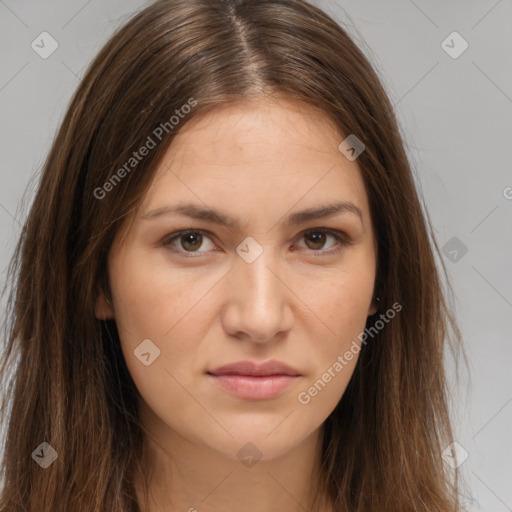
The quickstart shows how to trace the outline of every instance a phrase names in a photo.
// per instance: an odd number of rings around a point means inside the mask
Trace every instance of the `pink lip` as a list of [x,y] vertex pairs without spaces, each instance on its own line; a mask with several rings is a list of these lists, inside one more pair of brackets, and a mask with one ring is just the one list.
[[293,384],[301,374],[293,368],[285,364],[278,361],[271,360],[261,364],[250,361],[243,361],[226,365],[209,372],[208,375],[218,384],[229,392],[243,399],[262,400],[272,398],[278,395]]
[[284,375],[255,376],[239,375],[210,375],[211,378],[226,390],[241,398],[251,400],[261,400],[273,398],[278,395],[294,383],[298,376]]
[[240,375],[259,376],[280,375],[299,376],[300,372],[294,368],[289,366],[284,363],[275,360],[271,360],[263,363],[258,363],[251,361],[242,361],[231,363],[210,371],[208,373],[215,375]]

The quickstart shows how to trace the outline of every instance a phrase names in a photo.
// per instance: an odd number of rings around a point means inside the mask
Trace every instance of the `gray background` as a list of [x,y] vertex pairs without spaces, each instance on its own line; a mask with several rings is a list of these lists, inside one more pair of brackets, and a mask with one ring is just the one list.
[[[352,0],[325,1],[315,3],[344,24],[375,66],[396,110],[419,186],[422,191],[455,293],[455,306],[470,361],[470,381],[464,371],[457,382],[452,360],[449,364],[457,442],[470,454],[461,467],[465,475],[467,510],[512,511],[512,436],[511,335],[512,327],[512,229],[512,175],[510,171],[512,140],[512,36],[511,23],[512,5],[511,0],[487,0],[431,2],[416,0]],[[0,72],[1,143],[0,208],[0,265],[2,286],[6,268],[33,194],[39,172],[69,100],[85,68],[114,30],[148,2],[137,0],[77,0],[29,1],[0,0],[0,44],[2,49]],[[58,42],[58,49],[44,60],[30,46],[45,30]],[[463,40],[447,36],[456,30],[470,46],[455,59],[444,50],[460,53]]]

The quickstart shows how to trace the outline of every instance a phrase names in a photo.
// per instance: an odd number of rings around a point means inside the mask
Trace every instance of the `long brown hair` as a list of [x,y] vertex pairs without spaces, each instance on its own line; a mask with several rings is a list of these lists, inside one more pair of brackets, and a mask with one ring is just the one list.
[[[91,64],[69,106],[43,168],[37,192],[9,268],[10,289],[5,330],[6,345],[0,370],[3,388],[2,414],[7,426],[2,472],[1,511],[139,511],[132,476],[144,453],[144,434],[137,417],[137,391],[123,359],[115,322],[96,320],[94,305],[100,290],[110,297],[106,259],[115,234],[128,225],[174,135],[193,118],[229,101],[245,101],[264,94],[280,93],[314,105],[330,117],[343,135],[355,134],[366,146],[358,161],[367,190],[378,246],[376,292],[382,313],[398,302],[404,308],[362,349],[354,374],[341,400],[326,422],[321,458],[327,490],[337,512],[385,511],[458,511],[457,472],[448,472],[440,454],[452,442],[444,370],[446,341],[459,335],[448,309],[434,255],[437,250],[416,188],[392,106],[371,64],[341,26],[316,7],[301,0],[160,0],[139,12],[113,35]],[[47,450],[46,441],[59,457],[45,470],[37,462],[33,451]],[[134,151],[148,143],[148,136],[156,143],[146,156],[134,162]],[[183,105],[190,105],[187,115],[177,116]]]

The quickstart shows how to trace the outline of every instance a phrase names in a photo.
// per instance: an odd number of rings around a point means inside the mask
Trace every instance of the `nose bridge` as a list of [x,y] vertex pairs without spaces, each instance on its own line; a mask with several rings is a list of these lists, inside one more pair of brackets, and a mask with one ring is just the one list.
[[231,277],[233,281],[232,288],[229,321],[229,329],[233,331],[244,332],[256,340],[267,340],[282,330],[290,328],[291,314],[287,303],[288,297],[287,288],[278,277],[279,273],[279,266],[274,252],[268,246],[251,263],[242,256],[235,263],[234,271]]
[[276,277],[270,269],[278,267],[278,257],[277,253],[273,248],[273,242],[271,237],[258,237],[258,241],[250,235],[239,244],[236,251],[239,257],[236,261],[236,273],[240,275],[241,281],[246,283],[259,296],[259,300],[264,299],[269,292],[269,288],[277,286]]
[[282,290],[280,290],[282,284],[275,275],[276,271],[271,271],[272,268],[276,268],[275,262],[275,258],[272,257],[270,249],[266,249],[253,263],[248,263],[244,261],[238,262],[239,267],[241,267],[240,271],[248,289],[250,299],[249,303],[263,307],[270,305],[268,301],[274,301],[278,300]]

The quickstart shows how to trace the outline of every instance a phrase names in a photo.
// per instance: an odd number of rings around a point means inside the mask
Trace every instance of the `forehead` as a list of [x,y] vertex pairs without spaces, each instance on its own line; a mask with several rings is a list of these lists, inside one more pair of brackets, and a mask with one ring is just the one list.
[[206,204],[217,199],[221,203],[248,207],[253,200],[262,204],[288,204],[294,200],[312,201],[323,198],[331,201],[347,199],[347,194],[363,203],[360,207],[365,208],[366,193],[357,161],[350,161],[337,149],[343,137],[328,115],[309,105],[295,100],[271,98],[248,102],[223,105],[185,125],[176,136],[159,166],[143,203],[144,208],[170,197],[189,196]]
[[295,153],[300,149],[301,157],[315,158],[320,153],[338,154],[337,146],[341,140],[341,135],[336,125],[326,113],[307,103],[293,99],[279,97],[265,97],[255,100],[222,104],[209,112],[192,120],[178,133],[168,151],[167,164],[177,160],[183,161],[208,160],[213,164],[218,163],[224,165],[255,162],[262,163],[266,161],[273,162],[282,159],[283,163],[292,161]]

